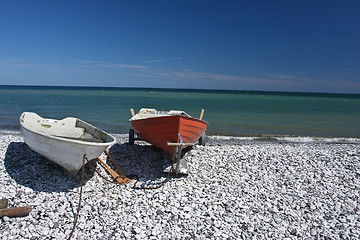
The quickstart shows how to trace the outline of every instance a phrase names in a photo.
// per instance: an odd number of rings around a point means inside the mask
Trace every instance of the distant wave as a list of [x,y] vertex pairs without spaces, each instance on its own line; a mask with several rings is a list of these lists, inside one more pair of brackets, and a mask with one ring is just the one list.
[[248,141],[273,141],[284,142],[305,143],[351,143],[360,144],[360,138],[341,138],[321,137],[313,137],[307,136],[309,137],[293,136],[273,136],[269,135],[257,136],[246,136],[240,137],[226,136],[222,136],[216,135],[214,136],[208,136],[209,139],[217,140],[221,140]]

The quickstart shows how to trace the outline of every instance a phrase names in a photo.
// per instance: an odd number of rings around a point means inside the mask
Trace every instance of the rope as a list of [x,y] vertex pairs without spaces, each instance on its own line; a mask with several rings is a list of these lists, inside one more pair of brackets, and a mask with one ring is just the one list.
[[129,182],[130,181],[126,181],[126,174],[116,162],[111,155],[108,149],[106,149],[105,152],[111,160],[116,168],[118,172],[125,182]]
[[[76,216],[75,219],[73,227],[70,234],[69,235],[68,240],[70,240],[72,237],[76,227],[79,216],[80,208],[81,207],[82,195],[84,177],[85,165],[85,160],[98,175],[102,178],[108,182],[119,185],[121,185],[121,183],[107,179],[98,171],[96,169],[91,163],[86,156],[86,154],[84,154],[83,159],[82,171],[81,182],[80,192],[79,199]],[[133,189],[157,189],[163,186],[165,183],[169,178],[171,174],[174,170],[173,168],[174,162],[173,158],[172,161],[171,168],[166,178],[160,185],[152,187],[136,187],[138,180],[134,183]],[[113,162],[114,161],[111,157],[109,154],[109,156]],[[135,175],[132,175],[137,178],[139,178]]]
[[86,157],[87,162],[96,173],[102,178],[108,182],[116,184],[121,185],[121,183],[114,181],[110,180],[105,177],[98,171],[96,169]]
[[77,210],[76,216],[72,230],[68,238],[68,240],[70,240],[73,235],[74,232],[76,227],[77,222],[79,215],[81,203],[82,197],[82,190],[84,177],[85,159],[87,162],[97,174],[105,180],[111,183],[117,184],[121,184],[120,183],[106,179],[105,177],[101,175],[91,163],[86,156],[86,154],[84,154],[83,161],[82,171],[81,184],[79,200]]
[[138,179],[137,179],[132,188],[135,189],[144,189],[146,190],[157,189],[161,187],[166,183],[169,178],[171,174],[174,170],[173,165],[174,165],[174,161],[172,158],[172,162],[171,167],[167,175],[167,176],[164,181],[160,184],[156,186],[148,187],[137,187],[136,185],[138,181]]
[[77,211],[73,227],[71,232],[68,238],[68,240],[70,240],[75,230],[77,222],[79,215],[81,203],[82,197],[82,191],[84,176],[84,171],[85,165],[84,163],[86,158],[86,154],[84,154],[83,158],[82,175],[81,180],[81,184],[79,200],[78,204]]
[[[136,175],[132,175],[132,177],[133,177],[137,178],[137,179],[132,188],[135,189],[157,189],[163,186],[169,178],[171,173],[175,170],[173,168],[174,162],[172,159],[172,163],[171,168],[166,178],[160,185],[152,187],[137,187],[136,185],[138,181],[138,178]],[[108,182],[119,185],[123,185],[121,183],[114,181],[110,180],[105,177],[99,172],[96,169],[86,157],[87,162],[96,173],[102,178]]]
[[147,187],[137,187],[136,184],[138,183],[138,179],[137,179],[132,188],[135,189],[147,189],[145,190],[157,189],[161,187],[166,183],[170,176],[174,171],[174,167],[173,167],[175,163],[174,160],[176,154],[178,155],[178,158],[181,158],[181,149],[183,145],[183,141],[179,133],[178,132],[180,146],[179,147],[178,149],[180,149],[177,153],[174,153],[174,157],[172,159],[171,167],[167,175],[167,176],[163,182],[157,186]]

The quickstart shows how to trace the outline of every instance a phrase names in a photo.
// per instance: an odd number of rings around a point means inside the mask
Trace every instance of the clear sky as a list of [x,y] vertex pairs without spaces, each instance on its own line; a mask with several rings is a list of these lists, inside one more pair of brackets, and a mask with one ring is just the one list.
[[0,0],[0,85],[106,86],[111,87],[150,87],[287,91],[318,92],[360,93],[360,1],[315,1],[275,1],[236,1],[168,0],[100,1],[56,0],[36,1]]

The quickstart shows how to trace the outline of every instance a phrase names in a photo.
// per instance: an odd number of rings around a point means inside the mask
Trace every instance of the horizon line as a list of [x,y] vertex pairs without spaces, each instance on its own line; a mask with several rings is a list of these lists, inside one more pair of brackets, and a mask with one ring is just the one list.
[[254,93],[256,92],[267,93],[271,94],[272,93],[286,94],[287,93],[297,94],[312,95],[316,94],[333,95],[353,95],[355,96],[360,95],[360,93],[352,93],[330,92],[315,92],[307,91],[303,92],[299,91],[294,91],[272,90],[252,90],[246,89],[248,90],[224,89],[218,89],[206,88],[202,89],[198,88],[186,88],[164,87],[134,87],[136,86],[130,87],[108,86],[98,86],[78,85],[74,86],[68,85],[36,85],[16,84],[0,84],[0,87],[27,87],[60,88],[91,88],[120,89],[141,89],[146,90],[144,89],[157,90],[171,90],[200,91],[226,92],[250,92]]

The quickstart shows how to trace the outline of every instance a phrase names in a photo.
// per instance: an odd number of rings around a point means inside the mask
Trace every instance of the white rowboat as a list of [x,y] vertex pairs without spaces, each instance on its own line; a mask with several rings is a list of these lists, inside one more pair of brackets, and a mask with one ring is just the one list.
[[116,143],[115,138],[109,134],[77,118],[69,117],[61,120],[47,119],[41,117],[35,113],[31,112],[23,112],[19,118],[21,132],[25,142],[29,147],[29,148],[66,169],[73,177],[82,167],[84,154],[90,160],[99,157],[104,150]]

